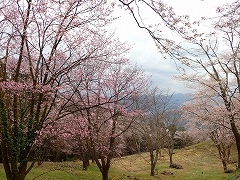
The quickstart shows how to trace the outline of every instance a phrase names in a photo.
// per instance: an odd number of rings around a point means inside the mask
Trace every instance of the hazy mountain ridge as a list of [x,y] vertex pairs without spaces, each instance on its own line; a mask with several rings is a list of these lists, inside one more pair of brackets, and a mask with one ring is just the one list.
[[174,94],[171,99],[171,102],[176,104],[177,107],[179,107],[185,103],[183,102],[185,102],[191,98],[189,94],[177,93],[178,94]]

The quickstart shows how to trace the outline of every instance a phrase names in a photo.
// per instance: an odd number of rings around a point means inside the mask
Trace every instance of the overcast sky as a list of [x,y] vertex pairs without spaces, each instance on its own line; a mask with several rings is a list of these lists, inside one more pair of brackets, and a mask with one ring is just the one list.
[[[122,16],[114,22],[112,26],[115,30],[117,35],[121,41],[126,41],[133,46],[130,52],[127,56],[131,61],[134,65],[136,63],[143,68],[147,75],[152,75],[153,86],[157,86],[162,89],[169,89],[176,93],[183,93],[190,92],[190,90],[184,87],[184,85],[177,81],[172,79],[172,76],[178,74],[174,60],[168,59],[163,59],[163,56],[158,52],[154,42],[146,31],[137,27],[137,25],[131,16],[123,10],[118,9],[116,14]],[[191,19],[198,20],[202,17],[210,17],[215,16],[216,8],[220,5],[226,2],[233,2],[234,0],[195,0],[163,0],[164,3],[168,4],[173,7],[176,14],[179,15],[190,15]],[[144,20],[150,21],[155,18],[148,9],[144,9],[145,13],[149,16],[144,16]]]

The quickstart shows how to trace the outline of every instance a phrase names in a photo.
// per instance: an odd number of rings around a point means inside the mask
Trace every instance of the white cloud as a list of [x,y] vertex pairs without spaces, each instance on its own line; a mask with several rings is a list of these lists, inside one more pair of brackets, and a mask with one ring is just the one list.
[[[125,41],[134,46],[130,52],[127,57],[128,57],[134,65],[136,63],[144,69],[147,75],[152,75],[153,85],[163,89],[169,89],[178,93],[185,93],[191,91],[188,89],[183,87],[183,84],[172,79],[172,75],[178,74],[174,61],[169,59],[164,59],[162,55],[158,52],[154,42],[151,38],[147,31],[138,27],[132,16],[122,9],[116,9],[116,14],[117,16],[121,15],[121,17],[114,22],[111,27],[116,30],[116,34],[120,39],[121,41]],[[215,11],[216,7],[226,2],[226,0],[207,0],[203,1],[199,0],[164,0],[162,1],[174,7],[176,14],[187,15],[189,14],[193,19],[197,20],[203,16],[208,17],[216,16]],[[148,20],[151,22],[157,18],[149,9],[143,9],[146,11],[140,13],[145,13],[144,20]],[[167,34],[171,35],[171,31]]]

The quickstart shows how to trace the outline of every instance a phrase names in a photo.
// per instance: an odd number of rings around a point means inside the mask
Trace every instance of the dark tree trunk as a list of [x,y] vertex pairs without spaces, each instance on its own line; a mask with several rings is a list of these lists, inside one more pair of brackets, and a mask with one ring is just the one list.
[[19,168],[18,174],[16,178],[13,179],[15,180],[24,180],[26,176],[27,162],[23,162],[25,163]]
[[90,164],[88,159],[81,160],[83,161],[83,170],[87,170]]
[[[12,154],[8,148],[8,146],[5,139],[3,138],[1,143],[2,159],[5,172],[7,180],[24,180],[27,174],[33,166],[30,166],[27,170],[27,166],[28,162],[26,161],[22,161],[18,166],[18,162],[16,161],[14,156],[12,156]],[[27,153],[29,151],[27,147],[26,149]],[[25,151],[21,153],[26,153]]]
[[105,166],[105,168],[104,166],[101,172],[102,174],[102,180],[109,180],[108,177],[108,176],[110,166],[108,167],[109,166]]
[[151,165],[151,171],[150,175],[153,176],[155,175],[155,166],[153,165]]
[[[21,166],[22,167],[16,168],[14,168],[14,169],[10,167],[10,163],[8,159],[7,154],[4,154],[7,148],[2,148],[3,158],[3,164],[6,176],[6,179],[9,180],[24,180],[26,176],[27,162],[23,162]],[[3,142],[2,145],[4,144]]]
[[157,163],[159,150],[157,148],[156,152],[155,156],[156,154],[156,157],[154,157],[154,150],[150,150],[150,157],[151,165],[150,163],[151,167],[150,175],[153,176],[155,175],[155,168]]
[[237,167],[239,170],[240,166],[240,137],[239,133],[236,135],[234,134],[236,142],[238,155],[238,163]]
[[2,159],[5,172],[7,180],[13,180],[13,179],[9,163],[7,153],[7,146],[4,139],[3,139],[1,143]]
[[97,155],[95,154],[97,153],[93,153],[93,157],[98,167],[101,172],[102,176],[102,180],[109,180],[108,177],[108,175],[110,167],[110,159],[107,159],[101,158],[101,160],[99,160]]
[[222,160],[222,163],[225,174],[228,170],[227,168],[227,164],[226,160]]
[[[173,151],[174,143],[172,140],[169,146],[168,145],[168,150],[169,160],[170,166],[168,167],[172,167],[173,163],[173,153],[174,155]],[[172,138],[173,140],[173,137]]]
[[232,131],[234,135],[236,143],[238,155],[238,162],[237,169],[239,169],[240,167],[240,135],[238,130],[234,121],[234,117],[232,117],[230,122],[231,124]]
[[172,159],[173,154],[171,152],[169,155],[170,163],[170,167],[172,167],[173,163],[173,157]]

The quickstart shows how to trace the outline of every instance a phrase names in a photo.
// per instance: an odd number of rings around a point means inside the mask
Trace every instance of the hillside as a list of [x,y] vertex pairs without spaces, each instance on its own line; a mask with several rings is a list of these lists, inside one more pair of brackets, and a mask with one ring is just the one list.
[[[183,166],[183,169],[173,169],[169,168],[168,156],[165,152],[164,160],[159,161],[157,168],[158,173],[155,178],[150,179],[157,179],[168,180],[172,179],[179,180],[198,180],[202,179],[211,180],[225,180],[230,177],[234,177],[236,173],[228,174],[223,173],[223,169],[220,161],[217,157],[218,154],[214,145],[210,142],[204,142],[199,144],[188,147],[181,150],[176,150],[174,156],[174,162]],[[142,177],[138,174],[146,174],[150,167],[146,162],[144,164],[144,158],[148,158],[148,154],[143,154],[142,156],[136,155],[122,158],[121,160],[116,161],[113,165],[113,169],[121,169],[121,171],[131,172],[132,176],[134,174],[138,177]],[[236,163],[236,151],[233,147],[231,161]],[[230,169],[235,169],[236,167],[234,163],[228,165]],[[172,175],[166,175],[160,174],[163,172],[168,172]]]
[[[184,180],[231,180],[237,179],[239,173],[236,172],[228,174],[223,173],[221,163],[217,157],[217,152],[214,145],[210,142],[204,142],[199,144],[188,147],[180,150],[176,150],[174,157],[174,162],[183,166],[183,169],[173,169],[169,168],[168,159],[166,152],[163,153],[164,156],[162,160],[160,160],[157,166],[157,173],[155,177],[150,177],[150,166],[147,161],[149,157],[147,152],[140,155],[133,155],[114,159],[109,176],[111,180],[128,180],[132,179],[137,180]],[[45,180],[47,179],[52,180],[77,180],[81,179],[90,180],[101,180],[101,175],[96,165],[97,164],[91,164],[88,171],[83,171],[82,166],[80,161],[75,162],[68,162],[56,163],[46,162],[39,166],[34,167],[34,168],[27,177],[26,179]],[[233,147],[231,160],[232,162],[236,161],[236,151]],[[3,168],[2,166],[0,169],[0,180],[4,180],[5,178]],[[232,169],[235,169],[235,164],[233,163],[228,166]],[[166,175],[162,174],[164,171]]]

